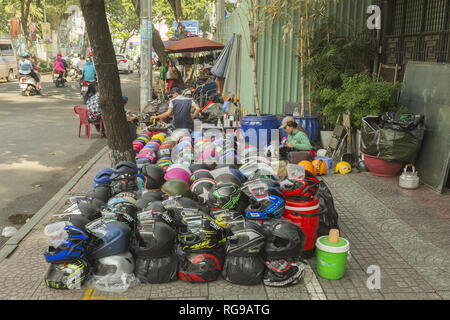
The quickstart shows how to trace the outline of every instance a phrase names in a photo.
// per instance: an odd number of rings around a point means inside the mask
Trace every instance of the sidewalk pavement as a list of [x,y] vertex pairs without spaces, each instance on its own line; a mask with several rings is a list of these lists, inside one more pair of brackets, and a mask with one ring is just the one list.
[[[49,244],[42,229],[48,224],[60,220],[52,215],[62,212],[71,196],[84,195],[89,191],[95,174],[111,164],[105,147],[0,250],[0,300],[91,300],[106,299],[165,300],[276,300],[397,300],[420,299],[433,300],[450,299],[450,194],[441,195],[423,186],[416,190],[404,190],[398,187],[398,177],[390,178],[375,177],[367,173],[353,173],[345,176],[330,174],[323,177],[330,187],[339,216],[341,236],[349,240],[351,253],[343,279],[333,281],[324,279],[317,275],[315,257],[309,260],[304,279],[299,284],[286,288],[275,288],[262,285],[252,286],[242,286],[229,283],[222,279],[208,283],[187,283],[180,280],[166,284],[141,284],[131,288],[123,294],[114,294],[99,291],[87,283],[79,290],[57,290],[46,287],[44,277],[48,267],[43,254]],[[367,283],[371,274],[367,270],[370,265],[380,267],[381,281],[379,288],[369,289]]]

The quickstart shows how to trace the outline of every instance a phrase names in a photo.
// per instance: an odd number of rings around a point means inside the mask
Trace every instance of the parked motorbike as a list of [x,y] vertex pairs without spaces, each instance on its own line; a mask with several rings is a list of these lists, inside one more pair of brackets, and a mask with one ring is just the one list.
[[58,72],[54,74],[53,79],[54,84],[55,82],[56,87],[64,87],[67,80],[63,77],[63,73],[62,72]]
[[83,98],[84,103],[86,104],[90,97],[91,97],[96,94],[97,90],[96,89],[96,82],[94,81],[81,81],[80,84],[80,92]]
[[41,92],[39,88],[37,86],[36,80],[32,77],[29,75],[20,75],[19,78],[19,87],[21,90],[23,96],[30,96],[39,95]]

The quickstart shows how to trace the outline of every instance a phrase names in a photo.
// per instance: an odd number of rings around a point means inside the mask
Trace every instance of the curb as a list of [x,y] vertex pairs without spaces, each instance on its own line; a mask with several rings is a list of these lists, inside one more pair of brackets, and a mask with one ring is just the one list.
[[30,232],[48,213],[51,210],[55,207],[67,192],[73,188],[78,182],[87,172],[108,150],[108,146],[106,146],[95,155],[95,156],[90,159],[88,163],[83,166],[78,173],[69,180],[64,186],[24,225],[20,228],[18,232],[11,237],[4,245],[0,250],[0,264],[5,259],[17,248],[20,243]]

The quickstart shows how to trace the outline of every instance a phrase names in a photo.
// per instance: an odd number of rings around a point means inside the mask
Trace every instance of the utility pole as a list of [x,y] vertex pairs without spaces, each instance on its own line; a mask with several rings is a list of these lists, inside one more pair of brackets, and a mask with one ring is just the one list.
[[[44,12],[44,23],[48,22],[47,21],[46,14],[46,0],[43,0]],[[47,64],[46,67],[49,68],[49,63],[48,52],[49,51],[45,50],[46,52],[46,60]],[[45,43],[45,49],[46,47],[47,46]]]
[[148,28],[148,0],[140,0],[140,14],[141,36],[140,66],[140,108],[141,114],[148,103],[149,97],[148,87],[149,71],[152,72],[148,68],[150,58],[149,55],[149,51],[152,49],[149,49]]
[[148,104],[150,104],[153,99],[152,88],[153,75],[152,54],[153,51],[152,40],[152,0],[147,0],[148,2],[148,44],[149,42],[148,51],[149,58],[148,61],[148,71],[149,69],[148,78]]

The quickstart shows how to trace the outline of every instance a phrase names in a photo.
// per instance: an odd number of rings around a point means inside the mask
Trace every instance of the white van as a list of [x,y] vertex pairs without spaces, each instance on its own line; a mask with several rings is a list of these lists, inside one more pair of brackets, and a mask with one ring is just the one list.
[[13,81],[17,77],[18,73],[18,63],[16,57],[11,40],[7,39],[0,39],[0,78],[5,78],[9,81]]

